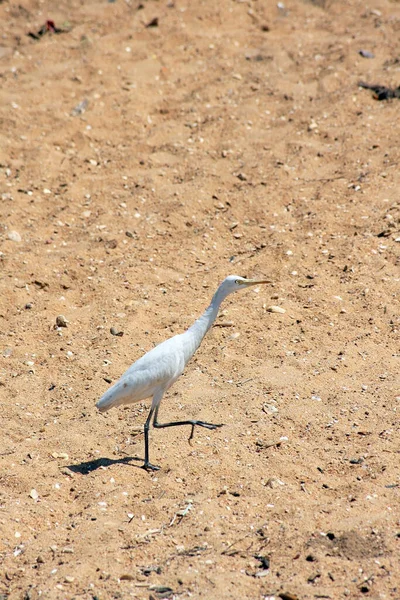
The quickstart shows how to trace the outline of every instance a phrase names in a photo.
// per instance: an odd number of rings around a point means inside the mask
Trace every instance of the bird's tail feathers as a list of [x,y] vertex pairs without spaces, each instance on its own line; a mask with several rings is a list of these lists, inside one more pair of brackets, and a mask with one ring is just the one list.
[[119,380],[110,388],[109,388],[96,404],[96,406],[100,412],[106,412],[112,408],[128,402],[130,396],[128,383],[123,380]]

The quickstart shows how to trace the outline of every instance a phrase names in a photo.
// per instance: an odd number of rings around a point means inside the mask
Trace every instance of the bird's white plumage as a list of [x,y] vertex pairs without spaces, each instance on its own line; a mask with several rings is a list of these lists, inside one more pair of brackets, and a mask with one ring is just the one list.
[[111,408],[122,404],[133,403],[140,401],[165,391],[171,386],[182,373],[185,367],[184,350],[185,344],[181,333],[163,342],[151,350],[132,364],[116,383],[105,393],[96,405],[101,412],[107,411]]
[[[146,450],[145,467],[155,468],[148,461],[148,441],[147,434],[151,417],[155,410],[154,426],[162,427],[156,421],[158,406],[164,394],[182,374],[186,365],[198,348],[215,319],[222,301],[231,293],[259,283],[269,283],[265,280],[249,280],[239,276],[232,275],[227,277],[218,288],[213,297],[209,306],[187,331],[164,341],[133,363],[115,384],[105,392],[96,405],[102,413],[118,405],[134,403],[152,397],[152,407],[145,428],[145,436]],[[215,428],[216,426],[205,422],[185,422],[185,424],[198,424],[204,427]],[[183,422],[164,425],[169,426]]]

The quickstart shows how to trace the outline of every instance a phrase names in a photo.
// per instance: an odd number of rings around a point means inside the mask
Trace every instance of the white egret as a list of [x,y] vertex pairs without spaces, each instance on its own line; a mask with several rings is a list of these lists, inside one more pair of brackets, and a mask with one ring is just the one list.
[[150,411],[144,427],[145,445],[145,455],[143,468],[147,470],[156,470],[160,468],[149,463],[149,430],[152,417],[154,428],[161,428],[184,425],[192,425],[189,442],[193,436],[195,425],[212,430],[222,426],[221,424],[215,424],[197,420],[189,420],[165,423],[159,423],[157,419],[160,403],[164,394],[182,374],[186,365],[199,347],[203,339],[215,320],[222,302],[229,294],[257,284],[271,283],[266,280],[253,280],[234,275],[230,275],[222,282],[215,293],[210,304],[203,314],[198,318],[188,330],[162,342],[132,364],[116,383],[106,391],[96,405],[99,411],[103,412],[120,405],[134,403],[152,397],[152,402]]

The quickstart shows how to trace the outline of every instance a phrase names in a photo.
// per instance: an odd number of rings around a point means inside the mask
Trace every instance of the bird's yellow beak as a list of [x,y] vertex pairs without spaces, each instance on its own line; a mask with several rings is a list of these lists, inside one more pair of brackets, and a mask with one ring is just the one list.
[[247,279],[243,281],[242,280],[243,285],[248,286],[256,285],[261,284],[268,284],[272,282],[270,280],[258,279]]

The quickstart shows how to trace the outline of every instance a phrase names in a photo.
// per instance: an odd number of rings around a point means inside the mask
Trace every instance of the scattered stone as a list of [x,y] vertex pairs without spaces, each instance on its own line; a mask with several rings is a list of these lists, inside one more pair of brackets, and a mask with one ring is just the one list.
[[363,463],[364,462],[364,458],[362,457],[358,457],[360,458],[353,458],[349,460],[350,464],[357,465],[359,465]]
[[363,58],[367,58],[371,59],[375,57],[375,55],[371,52],[367,50],[360,49],[359,52],[359,53]]
[[278,413],[278,409],[275,405],[266,403],[264,403],[262,408],[263,412],[270,415]]
[[22,240],[22,238],[20,234],[16,231],[10,231],[8,234],[8,239],[15,242],[21,242]]
[[153,591],[157,594],[158,598],[168,598],[173,594],[173,590],[171,588],[164,586],[160,586],[154,585],[149,587],[149,590]]
[[34,280],[34,282],[33,283],[41,289],[46,289],[44,288],[49,287],[49,284],[46,282],[45,282],[38,280]]
[[33,488],[30,492],[29,496],[33,499],[36,500],[39,498],[39,493],[34,489]]
[[282,600],[299,600],[299,598],[297,595],[290,592],[282,592],[278,594],[278,597]]
[[159,25],[159,21],[158,17],[155,17],[149,21],[145,26],[147,28],[157,27]]
[[222,321],[224,322],[214,323],[214,327],[230,327],[234,326],[234,322],[232,321]]
[[257,440],[256,443],[257,449],[258,452],[264,449],[269,449],[267,448],[275,447],[279,448],[280,447],[282,443],[281,441],[273,442],[265,442],[261,440]]
[[62,453],[53,452],[51,455],[52,457],[56,459],[60,458],[62,459],[67,460],[69,459],[69,455],[66,453],[60,452]]
[[124,333],[123,331],[118,331],[115,327],[111,327],[110,330],[110,332],[112,335],[121,337],[125,334]]
[[279,306],[273,305],[266,308],[267,312],[283,314],[287,311],[286,310]]
[[77,106],[76,104],[75,108],[71,111],[71,115],[74,116],[78,116],[84,113],[86,109],[88,106],[88,101],[87,99],[83,99]]
[[75,579],[73,576],[66,575],[64,579],[65,583],[73,583]]
[[286,485],[282,481],[276,478],[270,478],[265,484],[265,486],[270,488],[273,489],[279,488],[281,486]]
[[230,335],[228,339],[231,340],[238,339],[240,337],[240,333],[238,332],[233,333],[231,336]]
[[64,316],[62,315],[58,315],[56,318],[56,326],[61,328],[62,327],[66,327],[68,326],[68,322]]

